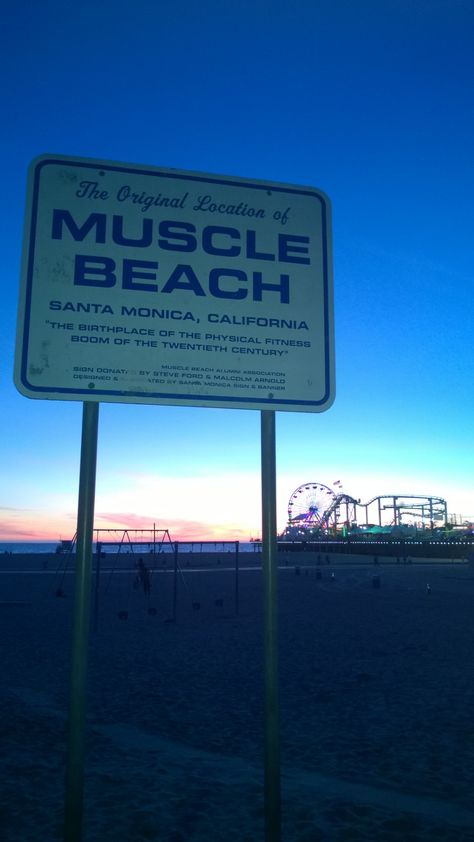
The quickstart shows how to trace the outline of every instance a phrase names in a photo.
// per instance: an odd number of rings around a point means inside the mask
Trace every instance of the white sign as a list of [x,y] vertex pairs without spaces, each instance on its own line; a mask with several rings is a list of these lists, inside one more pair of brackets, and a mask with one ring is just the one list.
[[329,200],[314,188],[126,164],[44,155],[30,164],[15,373],[16,386],[22,394],[34,398],[308,411],[325,411],[334,399],[332,271]]

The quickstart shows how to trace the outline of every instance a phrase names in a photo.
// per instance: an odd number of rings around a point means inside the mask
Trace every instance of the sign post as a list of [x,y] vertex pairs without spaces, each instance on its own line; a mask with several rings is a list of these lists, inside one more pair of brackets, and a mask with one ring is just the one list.
[[[262,523],[265,617],[265,842],[280,842],[280,798],[278,684],[275,411],[323,412],[334,400],[333,306],[330,202],[323,192],[311,187],[57,155],[42,155],[30,164],[14,379],[21,394],[33,398],[84,402],[78,520],[78,536],[65,831],[67,842],[79,842],[81,834],[85,706],[84,699],[90,607],[90,589],[98,415],[99,402],[108,402],[252,409],[261,411]],[[173,616],[176,620],[177,547],[175,543]]]
[[76,559],[74,593],[74,615],[71,672],[68,745],[66,776],[64,842],[79,842],[82,838],[82,816],[84,768],[85,706],[87,666],[90,625],[91,579],[96,466],[99,403],[83,403],[83,411],[78,510]]
[[264,673],[265,707],[264,762],[264,796],[265,842],[280,842],[281,836],[280,754],[279,722],[278,651],[278,574],[277,551],[276,488],[275,412],[262,410],[261,415],[262,514],[262,556],[264,599]]

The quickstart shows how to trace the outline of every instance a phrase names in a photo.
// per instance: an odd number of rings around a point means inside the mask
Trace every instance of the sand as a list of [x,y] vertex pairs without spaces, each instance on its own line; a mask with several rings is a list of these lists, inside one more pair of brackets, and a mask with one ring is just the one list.
[[[467,564],[361,564],[341,558],[320,567],[294,569],[294,558],[280,573],[280,674],[283,842],[316,842],[320,840],[431,840],[474,840],[474,688],[471,662],[474,642],[474,570]],[[133,584],[134,574],[102,572],[97,633],[91,634],[84,820],[84,842],[156,840],[167,842],[253,842],[263,839],[263,628],[261,574],[253,569],[240,573],[238,617],[235,612],[233,571],[193,572],[184,568],[178,582],[177,622],[173,622],[173,576],[167,572],[153,574],[150,601]],[[0,632],[3,672],[1,685],[0,838],[6,842],[53,842],[61,839],[72,612],[72,575],[45,571],[29,561],[36,572],[0,573]],[[54,596],[59,583],[66,596]]]

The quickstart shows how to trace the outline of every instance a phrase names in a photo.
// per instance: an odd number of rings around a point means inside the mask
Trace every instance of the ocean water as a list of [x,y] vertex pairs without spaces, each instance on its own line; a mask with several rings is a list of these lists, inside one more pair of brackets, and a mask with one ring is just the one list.
[[0,542],[0,554],[10,553],[19,554],[54,553],[59,542]]
[[[0,542],[0,554],[24,554],[55,553],[59,542]],[[204,542],[196,541],[187,543],[179,541],[179,552],[234,552],[235,541],[221,542]],[[256,542],[239,542],[239,550],[243,552],[257,551],[261,546]],[[124,540],[120,548],[120,553],[134,552],[139,553],[141,548],[137,545],[133,546]],[[173,552],[175,545],[168,543],[159,544],[157,541],[156,552]],[[112,546],[102,546],[102,551],[108,553],[117,553],[120,541]],[[141,551],[145,552],[153,550],[153,543],[143,546]]]

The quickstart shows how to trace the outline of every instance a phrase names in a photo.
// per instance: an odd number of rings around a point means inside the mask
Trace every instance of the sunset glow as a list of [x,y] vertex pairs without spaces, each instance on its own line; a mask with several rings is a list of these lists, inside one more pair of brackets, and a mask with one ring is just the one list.
[[[72,537],[76,530],[82,407],[80,401],[26,399],[12,385],[27,168],[37,155],[51,153],[318,187],[330,197],[333,215],[336,399],[327,413],[279,412],[276,418],[278,531],[286,527],[288,498],[301,483],[342,481],[344,490],[363,502],[382,494],[432,494],[447,499],[449,514],[474,518],[472,422],[473,206],[472,10],[464,3],[419,4],[291,4],[230,6],[208,3],[163,9],[146,4],[146,17],[128,30],[126,4],[85,4],[74,10],[73,24],[56,35],[63,12],[56,3],[30,4],[26,16],[18,6],[9,15],[3,57],[9,80],[3,92],[5,166],[2,183],[2,297],[0,449],[0,541],[55,540]],[[95,520],[99,528],[166,528],[173,539],[247,539],[261,535],[260,416],[258,411],[112,403],[100,407]],[[219,226],[210,237],[225,270],[238,268],[234,211],[200,197],[202,225]],[[94,286],[79,285],[68,261],[51,272],[64,301],[94,303]],[[133,186],[124,183],[123,199],[137,211],[137,230],[151,230],[178,211],[173,206],[132,203]],[[84,214],[78,222],[77,246],[101,250],[80,225],[104,212],[104,197],[82,186]],[[239,274],[239,287],[227,280],[218,293],[227,296],[229,323],[247,288]],[[286,236],[299,236],[290,200],[277,222]],[[209,293],[202,279],[185,291],[187,310]],[[246,316],[271,316],[271,305],[245,298]],[[269,277],[277,268],[276,249],[262,248],[259,260]],[[133,259],[147,258],[158,279],[160,254],[143,255],[137,245]],[[176,290],[163,294],[159,276],[157,297],[170,309]],[[198,237],[188,241],[182,229],[178,247],[197,249]],[[133,295],[145,295],[136,276]]]

